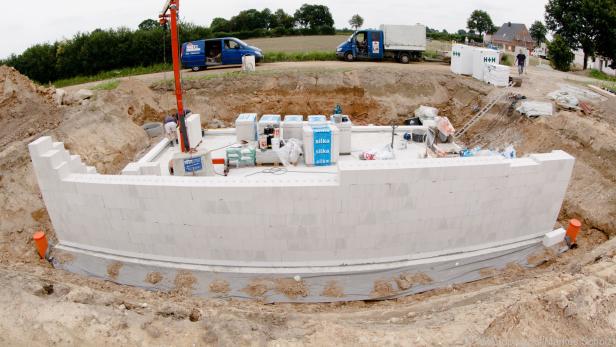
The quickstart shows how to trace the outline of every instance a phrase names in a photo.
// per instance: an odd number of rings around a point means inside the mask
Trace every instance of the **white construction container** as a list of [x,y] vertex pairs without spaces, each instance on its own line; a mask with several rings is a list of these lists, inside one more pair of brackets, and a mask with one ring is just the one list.
[[500,53],[496,50],[481,48],[476,48],[473,52],[473,77],[481,81],[484,81],[484,68],[485,64],[500,64]]
[[297,139],[301,141],[303,137],[303,128],[304,124],[302,115],[286,115],[282,124],[282,135],[284,140],[287,140],[293,138]]
[[281,115],[264,115],[259,119],[258,126],[258,133],[259,135],[263,134],[264,130],[267,126],[271,126],[275,128],[280,128],[281,119]]
[[452,46],[451,63],[451,71],[457,74],[465,75],[469,75],[469,76],[473,74],[473,53],[475,49],[474,47],[461,44],[456,44]]
[[[307,125],[303,127],[303,142],[305,162],[307,166],[325,166],[337,163],[339,156],[339,137],[340,133],[338,128],[334,125],[314,126]],[[324,131],[322,130],[329,131],[329,144],[324,141],[315,140],[315,132]],[[315,156],[315,148],[317,152]]]
[[485,64],[484,69],[484,81],[489,84],[499,87],[505,87],[509,85],[510,67],[508,66],[496,64]]
[[426,51],[426,26],[419,24],[415,25],[381,25],[379,29],[383,31],[384,39],[384,50],[407,51]]
[[243,142],[241,141],[251,142],[257,140],[257,113],[245,113],[238,116],[235,123],[236,129],[236,134],[237,142]]
[[330,118],[331,123],[339,128],[340,134],[340,141],[339,150],[340,154],[351,154],[352,148],[351,149],[352,141],[351,142],[352,134],[352,123],[349,117],[345,115],[332,115]]

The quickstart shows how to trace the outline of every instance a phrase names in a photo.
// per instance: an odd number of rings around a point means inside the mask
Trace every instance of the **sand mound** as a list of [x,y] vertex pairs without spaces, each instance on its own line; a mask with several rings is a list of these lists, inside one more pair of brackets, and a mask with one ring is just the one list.
[[57,127],[61,119],[59,110],[55,106],[52,99],[53,89],[37,86],[26,77],[22,75],[15,69],[5,66],[0,66],[0,125],[0,147],[3,147],[13,141],[29,137],[47,130]]

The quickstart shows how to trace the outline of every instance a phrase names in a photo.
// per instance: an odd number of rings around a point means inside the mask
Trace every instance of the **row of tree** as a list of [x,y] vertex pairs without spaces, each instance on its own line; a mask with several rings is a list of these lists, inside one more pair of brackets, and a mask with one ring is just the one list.
[[[545,16],[547,28],[555,34],[550,50],[559,50],[559,60],[558,67],[567,70],[573,60],[573,56],[570,50],[582,49],[584,53],[584,69],[587,69],[587,61],[589,57],[594,57],[598,55],[611,59],[612,63],[612,68],[616,68],[616,1],[612,0],[550,0],[546,6],[546,12]],[[564,47],[568,48],[570,52],[562,52]]]
[[214,18],[209,28],[214,32],[248,32],[258,30],[262,30],[271,31],[276,34],[287,35],[296,33],[296,29],[307,29],[316,34],[331,34],[335,33],[333,17],[328,7],[323,5],[316,5],[304,4],[292,15],[286,13],[283,9],[279,9],[274,12],[267,8],[261,11],[254,9],[242,11],[237,15],[227,19],[219,17]]
[[[97,29],[89,33],[78,33],[72,39],[41,44],[32,46],[19,55],[12,55],[0,63],[12,66],[30,78],[40,83],[46,83],[71,77],[93,75],[99,72],[138,66],[149,66],[171,60],[170,33],[166,28],[162,28],[155,19],[147,19],[140,24],[137,30],[125,28],[101,30]],[[269,36],[330,34],[335,34],[333,17],[326,6],[305,4],[291,16],[280,9],[274,12],[267,9],[260,11],[253,9],[243,11],[229,19],[217,18],[207,27],[184,22],[179,23],[179,42],[184,42],[207,38],[230,36],[242,39]]]

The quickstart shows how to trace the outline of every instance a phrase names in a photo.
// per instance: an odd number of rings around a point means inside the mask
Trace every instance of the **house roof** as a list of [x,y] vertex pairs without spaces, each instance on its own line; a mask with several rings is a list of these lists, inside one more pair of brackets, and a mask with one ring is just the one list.
[[493,40],[503,41],[510,42],[516,40],[528,42],[533,42],[533,41],[528,30],[524,24],[514,23],[504,23],[501,27],[493,36]]

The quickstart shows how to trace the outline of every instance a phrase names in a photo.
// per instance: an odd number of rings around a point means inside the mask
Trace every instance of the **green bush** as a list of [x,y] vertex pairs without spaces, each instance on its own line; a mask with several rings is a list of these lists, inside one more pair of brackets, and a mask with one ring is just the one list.
[[119,69],[108,71],[100,72],[96,74],[88,76],[78,76],[66,79],[57,80],[52,84],[58,88],[91,82],[100,81],[122,77],[146,74],[172,70],[172,66],[169,64],[166,65],[162,64],[157,64],[147,67],[135,67]]
[[89,89],[94,90],[107,90],[107,91],[116,89],[119,85],[120,81],[117,79],[113,79],[115,80],[111,80],[100,83]]
[[264,62],[283,62],[306,61],[328,61],[337,60],[336,52],[326,51],[314,51],[312,52],[266,52]]
[[548,57],[551,62],[552,67],[558,70],[563,71],[568,71],[571,69],[571,65],[574,59],[574,55],[571,51],[571,49],[565,40],[559,35],[555,35],[553,41],[548,44]]
[[500,64],[503,65],[509,66],[513,66],[515,59],[512,55],[508,54],[503,54],[502,58],[501,56]]
[[594,69],[589,73],[590,77],[601,80],[613,82],[616,82],[616,76],[611,76],[601,71]]

